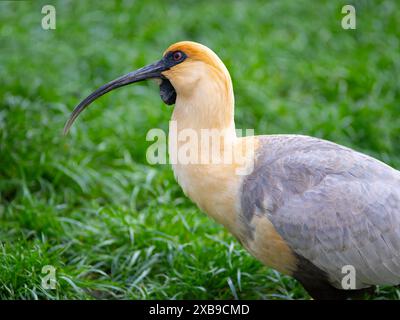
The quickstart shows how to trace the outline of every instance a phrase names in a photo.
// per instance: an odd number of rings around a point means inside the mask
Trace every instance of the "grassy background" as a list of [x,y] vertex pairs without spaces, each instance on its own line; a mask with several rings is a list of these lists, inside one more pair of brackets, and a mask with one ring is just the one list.
[[[397,1],[352,1],[357,11],[357,30],[343,30],[340,24],[341,8],[347,1],[174,1],[91,1],[0,2],[0,299],[38,298],[59,299],[91,298],[162,299],[202,298],[215,299],[296,299],[309,298],[298,282],[263,266],[244,251],[232,236],[202,213],[184,196],[174,180],[169,166],[151,166],[146,163],[145,152],[150,143],[145,141],[146,132],[155,126],[166,130],[172,108],[162,104],[155,83],[146,83],[119,90],[98,100],[77,122],[67,137],[62,136],[63,125],[77,102],[103,83],[158,59],[169,44],[184,39],[202,42],[216,51],[230,69],[235,88],[237,128],[254,128],[257,134],[280,133],[300,133],[329,139],[372,155],[400,169],[400,44],[400,9]],[[57,11],[57,30],[41,30],[42,4],[54,4]],[[56,266],[58,283],[56,291],[41,288],[41,270],[44,265]],[[376,299],[400,298],[400,291],[392,288],[380,288]]]

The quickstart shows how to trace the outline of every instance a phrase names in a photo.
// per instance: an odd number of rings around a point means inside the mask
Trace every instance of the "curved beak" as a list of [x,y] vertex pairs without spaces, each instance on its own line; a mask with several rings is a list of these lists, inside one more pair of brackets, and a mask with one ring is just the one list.
[[108,83],[102,86],[96,90],[88,96],[76,106],[71,115],[64,128],[64,134],[67,134],[70,128],[76,119],[82,111],[86,108],[95,100],[105,94],[117,88],[125,86],[129,84],[142,81],[147,79],[156,78],[164,78],[161,73],[169,68],[162,59],[157,62],[139,69],[135,71],[131,72]]

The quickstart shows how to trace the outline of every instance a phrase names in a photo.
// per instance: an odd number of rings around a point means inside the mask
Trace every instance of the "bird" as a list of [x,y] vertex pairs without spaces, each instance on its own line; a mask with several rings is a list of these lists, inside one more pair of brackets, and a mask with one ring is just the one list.
[[[172,165],[175,178],[185,194],[204,212],[227,229],[251,255],[265,265],[298,280],[313,299],[357,299],[373,292],[377,285],[400,285],[400,171],[370,156],[330,141],[304,135],[286,134],[247,136],[237,136],[234,119],[234,93],[230,73],[216,53],[206,46],[193,41],[180,41],[169,46],[159,61],[129,73],[98,88],[76,106],[64,128],[65,135],[78,115],[96,99],[114,89],[148,79],[157,79],[161,98],[165,104],[174,105],[168,133],[168,141],[178,141],[174,147],[168,146],[170,157],[183,143],[177,135],[187,129],[198,134],[203,130],[216,130],[222,133],[223,145],[212,152],[220,155],[227,149],[242,152],[242,161],[233,160],[229,163],[184,163],[178,161]],[[349,266],[353,272],[350,285],[344,285],[345,272]],[[238,175],[238,167],[246,169],[244,173]]]

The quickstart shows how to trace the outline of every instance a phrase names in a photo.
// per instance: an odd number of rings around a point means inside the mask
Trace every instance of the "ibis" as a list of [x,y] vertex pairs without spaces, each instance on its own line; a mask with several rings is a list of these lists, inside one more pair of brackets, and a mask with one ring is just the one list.
[[[302,135],[283,134],[279,135],[238,136],[235,129],[234,116],[234,94],[230,74],[222,61],[212,50],[201,44],[189,41],[183,41],[170,45],[159,61],[129,73],[100,87],[78,104],[72,113],[64,129],[66,133],[80,113],[97,98],[114,89],[148,79],[158,79],[161,99],[168,105],[174,104],[171,122],[176,126],[175,130],[169,130],[168,141],[177,140],[176,135],[187,129],[199,134],[203,130],[220,130],[224,144],[212,152],[222,153],[228,148],[241,151],[244,155],[242,164],[234,159],[230,162],[208,163],[185,163],[178,161],[172,165],[175,177],[184,192],[201,210],[228,229],[249,253],[264,264],[298,280],[313,299],[348,299],[361,297],[367,292],[373,292],[376,285],[398,285],[400,281],[400,172],[382,162],[367,155],[329,141]],[[250,169],[244,174],[237,174],[238,165]],[[183,142],[178,139],[178,145],[169,149],[170,156]]]

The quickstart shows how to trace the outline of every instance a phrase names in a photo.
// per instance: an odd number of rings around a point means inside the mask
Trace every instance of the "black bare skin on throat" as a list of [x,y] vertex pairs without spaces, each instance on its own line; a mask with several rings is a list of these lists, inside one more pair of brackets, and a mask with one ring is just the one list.
[[162,81],[160,85],[160,96],[162,100],[165,104],[170,105],[175,104],[176,100],[176,92],[174,88],[168,79],[162,79]]

